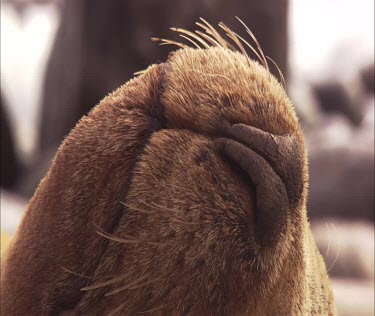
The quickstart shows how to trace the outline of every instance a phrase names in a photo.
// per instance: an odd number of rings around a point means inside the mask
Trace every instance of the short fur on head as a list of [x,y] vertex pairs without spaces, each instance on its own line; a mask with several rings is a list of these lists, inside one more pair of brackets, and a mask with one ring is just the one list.
[[292,105],[281,85],[269,72],[263,52],[256,51],[264,65],[249,59],[241,47],[241,38],[221,24],[234,44],[229,44],[205,20],[201,25],[206,32],[197,35],[178,29],[185,36],[203,45],[205,49],[185,47],[171,54],[165,63],[153,66],[102,100],[98,106],[80,121],[61,146],[47,175],[41,183],[31,201],[2,268],[2,315],[132,315],[145,313],[155,315],[333,315],[335,311],[326,268],[314,242],[306,215],[307,163],[302,133]]

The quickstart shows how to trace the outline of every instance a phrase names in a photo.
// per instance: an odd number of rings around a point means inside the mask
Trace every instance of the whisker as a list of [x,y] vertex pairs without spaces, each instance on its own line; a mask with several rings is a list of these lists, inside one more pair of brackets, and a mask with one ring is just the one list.
[[94,280],[94,277],[87,276],[83,274],[77,273],[68,269],[64,267],[61,267],[64,271],[77,276],[88,279]]
[[[228,41],[209,23],[200,16],[200,22],[196,22],[196,25],[206,32],[206,34],[196,29],[195,33],[182,28],[171,28],[171,30],[180,33],[179,36],[190,42],[195,48],[202,49],[201,45],[207,49],[211,47],[221,47],[227,56],[228,52],[224,51],[227,49],[241,52],[245,57],[249,65],[251,64],[251,60],[245,49],[244,44],[254,53],[264,67],[269,71],[268,58],[273,63],[278,70],[281,84],[285,87],[285,79],[279,67],[274,61],[264,54],[262,49],[258,41],[255,36],[243,21],[236,15],[236,19],[244,26],[246,31],[254,42],[255,43],[255,47],[238,34],[232,30],[222,22],[217,25],[224,30],[229,38],[234,42],[235,46]],[[175,45],[181,48],[187,48],[190,46],[180,42],[159,38],[152,38],[152,40],[160,42],[160,45]],[[140,75],[143,71],[135,73]],[[227,59],[232,62],[230,58]],[[241,61],[243,67],[245,66]]]
[[130,290],[134,290],[145,286],[156,282],[159,281],[163,280],[161,279],[155,279],[151,280],[144,282],[140,284],[138,284],[134,286],[127,288]]
[[269,67],[267,61],[259,43],[254,35],[244,22],[237,16],[236,17],[236,18],[245,28],[247,32],[251,37],[255,43],[261,55],[265,65],[268,71],[269,69]]
[[[211,45],[219,47],[223,49],[230,49],[234,50],[234,47],[229,43],[222,38],[220,34],[220,40],[218,37],[215,33],[212,32],[210,28],[203,24],[198,22],[194,23],[199,26],[204,30],[205,30],[207,34],[204,34],[203,32],[196,30],[195,32],[201,36],[202,36],[208,41],[212,44]],[[220,41],[221,38],[224,42],[225,46],[224,47],[222,42],[220,42]]]
[[259,54],[251,44],[249,43],[242,37],[236,33],[235,33],[240,40],[250,48],[252,52],[253,52],[262,64],[264,65],[264,63],[260,55]]
[[[221,46],[225,48],[228,48],[228,44],[229,44],[217,31],[213,26],[204,19],[201,17],[200,16],[200,20],[206,25],[208,29],[204,28],[205,29],[207,33],[211,34],[219,43],[220,41]],[[199,25],[198,23],[198,25],[202,27],[202,25]],[[210,32],[207,31],[210,30]]]
[[[235,49],[231,44],[224,40],[218,32],[211,26],[210,25],[211,29],[205,25],[198,22],[196,22],[196,25],[200,26],[203,30],[205,30],[207,34],[205,34],[199,31],[195,31],[199,34],[207,39],[214,46],[220,47],[225,53],[225,50],[230,49],[235,50]],[[216,34],[212,31],[213,29],[216,33]],[[231,62],[231,60],[229,57],[229,61]],[[201,20],[203,20],[202,17]]]
[[284,88],[286,88],[286,84],[284,76],[281,71],[276,62],[268,56],[265,57],[268,59],[274,64],[278,71],[281,81],[282,84]]
[[[94,225],[97,229],[97,233],[100,234],[100,233],[104,235],[107,235],[102,237],[112,237],[116,238],[116,236],[114,236],[114,235],[104,231],[104,230],[95,223],[94,224]],[[124,234],[124,236],[130,240],[136,241],[138,240],[134,237]],[[120,238],[122,237],[117,237]]]
[[328,243],[327,248],[325,253],[325,257],[326,259],[328,255],[330,250],[331,242],[331,236],[330,231],[328,225],[330,224],[326,223],[326,228],[329,235],[328,238]]
[[180,28],[171,28],[172,31],[175,31],[184,34],[193,38],[199,42],[204,46],[202,47],[208,48],[210,47],[203,39],[194,33],[190,31]]
[[203,33],[203,32],[196,30],[195,32],[199,35],[203,37],[213,46],[221,47],[221,45],[214,39],[208,35]]
[[182,34],[179,34],[179,36],[187,40],[195,46],[196,48],[201,49],[201,48],[195,41],[188,37]]
[[106,232],[96,225],[94,224],[97,228],[99,230],[95,231],[101,236],[112,241],[113,241],[125,244],[132,244],[147,243],[152,245],[156,245],[158,246],[168,244],[168,242],[151,241],[149,240],[137,239],[134,237],[124,234],[125,238],[121,237],[115,236]]
[[227,26],[222,22],[220,22],[219,25],[223,30],[227,32],[227,34],[235,43],[239,48],[242,53],[246,58],[248,62],[249,66],[250,64],[250,60],[248,56],[246,51],[238,38],[236,33],[234,32]]
[[[339,237],[337,240],[339,241],[339,245],[338,249],[336,253],[336,255],[333,262],[327,271],[327,275],[329,273],[332,268],[333,268],[337,261],[340,255],[341,251],[341,245]],[[337,231],[335,225],[332,223],[330,223],[331,225],[334,229],[337,234]]]
[[145,70],[138,71],[132,74],[135,75],[140,75],[146,72],[147,69],[143,69]]
[[127,239],[111,235],[107,233],[103,232],[102,232],[98,230],[98,231],[95,232],[99,233],[97,234],[103,237],[112,241],[113,241],[126,244],[135,244],[143,242],[140,240]]
[[133,281],[126,285],[113,290],[105,294],[105,296],[110,296],[115,294],[124,290],[126,290],[137,285],[141,282],[148,278],[151,275],[146,274]]
[[117,277],[116,277],[106,281],[100,282],[94,284],[80,289],[82,291],[88,291],[104,287],[124,280],[130,275],[122,275]]
[[166,39],[158,38],[151,38],[152,41],[157,42],[162,42],[158,45],[175,45],[179,47],[184,49],[189,47],[188,45],[175,41]]

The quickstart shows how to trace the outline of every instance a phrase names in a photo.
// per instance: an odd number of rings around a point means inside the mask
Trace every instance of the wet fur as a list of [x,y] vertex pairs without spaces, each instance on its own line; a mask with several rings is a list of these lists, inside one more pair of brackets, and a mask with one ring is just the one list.
[[[1,297],[1,315],[133,315],[139,313],[159,315],[331,315],[335,313],[332,294],[325,266],[311,234],[305,208],[308,182],[307,163],[302,134],[292,105],[283,88],[265,67],[237,52],[221,47],[210,47],[205,49],[185,48],[173,53],[164,64],[150,66],[140,77],[132,80],[108,96],[87,116],[80,121],[61,146],[47,175],[40,185],[31,201],[6,259],[2,264]],[[223,126],[242,123],[276,135],[292,135],[297,139],[300,150],[295,168],[301,168],[300,193],[285,215],[285,227],[277,236],[277,242],[263,247],[255,236],[256,204],[254,183],[241,168],[221,152],[216,140],[223,137]]]

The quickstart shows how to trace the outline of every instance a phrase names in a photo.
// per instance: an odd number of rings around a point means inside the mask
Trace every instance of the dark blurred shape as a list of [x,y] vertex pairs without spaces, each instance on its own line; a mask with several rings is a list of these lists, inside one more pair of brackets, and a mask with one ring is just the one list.
[[24,173],[21,180],[17,186],[16,190],[18,194],[24,198],[30,199],[33,196],[34,192],[38,185],[40,181],[46,174],[51,165],[56,152],[55,150],[51,150],[45,152],[34,159],[36,161],[32,161],[28,167],[27,172]]
[[21,166],[16,153],[14,137],[12,130],[12,125],[10,121],[9,116],[5,109],[5,106],[3,102],[3,97],[1,96],[0,106],[1,110],[1,187],[10,190],[14,190],[17,183],[19,179],[21,172]]
[[316,97],[319,105],[322,111],[329,113],[335,112],[343,115],[350,121],[353,126],[360,126],[363,116],[361,109],[356,102],[353,101],[350,95],[346,89],[341,83],[337,82],[324,82],[313,87],[313,90]]
[[374,64],[370,65],[369,65],[362,70],[361,75],[362,82],[366,92],[369,94],[374,94],[375,90],[374,81]]
[[308,206],[309,217],[313,219],[318,218],[330,218],[334,217],[339,218],[353,219],[374,220],[374,158],[373,153],[369,148],[369,152],[359,151],[349,147],[326,150],[316,150],[310,155],[309,162],[310,184],[309,189]]
[[[172,26],[195,29],[194,23],[202,16],[215,26],[219,21],[223,21],[250,41],[243,27],[234,17],[238,15],[252,30],[257,37],[265,53],[275,61],[286,76],[287,54],[287,22],[288,0],[244,1],[226,1],[222,0],[200,1],[182,1],[110,0],[66,0],[63,7],[62,19],[47,68],[41,118],[40,149],[44,152],[52,149],[55,150],[77,121],[102,99],[107,94],[131,78],[134,72],[144,69],[152,63],[165,60],[171,48],[158,46],[150,41],[150,37],[179,38],[168,29]],[[270,66],[276,75],[278,71]]]

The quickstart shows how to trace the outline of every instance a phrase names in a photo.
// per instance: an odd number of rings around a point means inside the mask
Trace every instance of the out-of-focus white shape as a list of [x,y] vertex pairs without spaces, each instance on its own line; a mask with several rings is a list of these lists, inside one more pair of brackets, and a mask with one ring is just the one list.
[[1,8],[1,77],[2,89],[9,108],[8,111],[14,124],[16,133],[16,140],[19,144],[23,154],[29,154],[34,148],[38,130],[38,112],[40,104],[41,92],[46,64],[58,23],[58,13],[55,5],[51,3],[40,5],[29,5],[24,14],[21,21],[19,16],[12,8],[9,4],[2,3]]
[[319,109],[311,89],[311,83],[322,83],[333,80],[351,88],[353,94],[357,94],[359,81],[358,77],[360,69],[374,62],[374,0],[317,0],[313,1],[303,0],[291,0],[289,15],[289,70],[289,94],[295,102],[299,113],[303,116],[307,123],[315,124],[319,119],[316,114]]
[[291,73],[297,72],[309,76],[326,76],[330,73],[345,73],[349,77],[361,64],[365,64],[374,59],[374,0],[355,1],[351,0],[317,0],[313,1],[301,0],[291,0],[290,7],[290,65]]
[[0,202],[1,210],[1,231],[11,235],[15,233],[23,215],[27,202],[26,200],[19,196],[8,192],[1,189],[1,198]]
[[359,281],[355,279],[352,280],[348,279],[332,279],[332,284],[338,315],[343,316],[374,316],[374,283],[370,281]]

